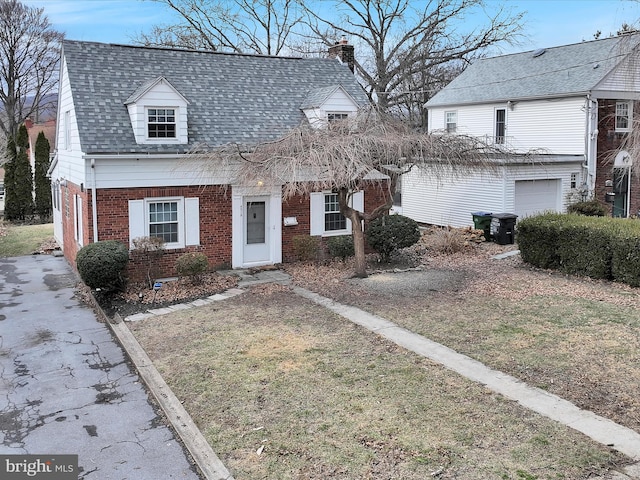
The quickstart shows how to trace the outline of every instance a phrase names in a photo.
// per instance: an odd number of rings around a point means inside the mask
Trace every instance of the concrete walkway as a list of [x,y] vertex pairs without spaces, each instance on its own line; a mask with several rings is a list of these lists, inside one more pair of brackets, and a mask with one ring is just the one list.
[[[355,307],[344,305],[300,287],[292,287],[295,293],[314,302],[355,323],[411,351],[440,364],[473,381],[480,383],[531,410],[561,423],[586,435],[596,441],[620,452],[640,462],[640,434],[608,419],[582,409],[564,399],[540,389],[532,387],[514,377],[492,369],[471,358],[401,327],[381,317],[369,313]],[[640,479],[640,463],[626,468],[625,475],[616,478],[627,478]]]
[[148,394],[138,376],[129,365],[121,347],[114,339],[106,324],[98,321],[95,312],[74,295],[77,278],[64,258],[43,255],[0,259],[0,454],[25,454],[42,455],[73,454],[79,456],[79,479],[114,480],[132,479],[141,480],[175,479],[196,480],[200,477],[161,415],[151,405]]

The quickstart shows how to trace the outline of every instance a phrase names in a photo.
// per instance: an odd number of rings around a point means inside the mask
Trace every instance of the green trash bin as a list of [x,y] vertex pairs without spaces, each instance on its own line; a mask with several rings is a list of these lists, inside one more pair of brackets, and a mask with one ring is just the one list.
[[485,239],[485,241],[491,241],[491,229],[492,213],[479,211],[480,212],[472,212],[472,215],[474,224],[474,228],[478,230],[483,230]]

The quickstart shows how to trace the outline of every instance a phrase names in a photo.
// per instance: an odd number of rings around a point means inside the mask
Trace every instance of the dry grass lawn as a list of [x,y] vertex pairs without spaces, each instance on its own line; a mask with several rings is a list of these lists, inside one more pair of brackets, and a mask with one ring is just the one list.
[[[133,332],[236,479],[515,479],[587,479],[610,472],[630,461],[570,429],[535,414],[427,360],[406,351],[293,294],[287,287],[256,287],[245,294],[223,302],[130,324]],[[354,305],[383,317],[633,429],[640,432],[640,291],[626,286],[571,277],[526,267],[517,257],[493,261],[492,255],[515,248],[486,243],[466,245],[458,254],[436,255],[430,231],[404,264],[422,264],[423,271],[377,272],[366,279],[351,279],[352,265],[338,262],[327,265],[286,265],[295,283],[342,302]]]

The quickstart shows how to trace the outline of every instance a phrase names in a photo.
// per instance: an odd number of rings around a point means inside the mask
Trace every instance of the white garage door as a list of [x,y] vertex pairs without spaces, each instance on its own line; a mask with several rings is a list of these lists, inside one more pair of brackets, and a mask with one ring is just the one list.
[[561,211],[561,205],[560,197],[561,191],[561,179],[542,179],[544,180],[522,181],[515,181],[515,214],[520,218],[535,215],[547,211]]

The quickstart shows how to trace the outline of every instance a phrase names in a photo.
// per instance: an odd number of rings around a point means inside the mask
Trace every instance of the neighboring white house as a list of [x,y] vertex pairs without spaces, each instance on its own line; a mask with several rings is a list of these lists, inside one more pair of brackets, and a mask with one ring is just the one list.
[[[416,171],[404,176],[402,186],[402,208],[404,214],[420,222],[438,225],[465,226],[473,225],[471,212],[514,213],[521,218],[548,210],[564,212],[569,203],[595,196],[604,199],[605,180],[613,180],[618,190],[616,213],[620,216],[634,214],[639,206],[631,188],[621,187],[620,174],[628,181],[631,173],[606,165],[607,153],[618,146],[622,137],[631,127],[634,100],[640,98],[640,64],[638,60],[638,34],[477,60],[426,104],[430,131],[474,136],[506,151],[508,158],[496,170],[448,178],[428,179]],[[528,152],[538,152],[531,156],[522,156]]]
[[[55,156],[49,172],[52,181],[55,237],[73,265],[77,251],[84,245],[101,240],[116,240],[130,245],[136,237],[155,236],[165,239],[162,273],[171,276],[176,258],[186,252],[204,252],[212,266],[246,267],[278,263],[293,256],[293,238],[299,235],[331,236],[350,233],[351,224],[339,211],[335,192],[320,192],[283,202],[281,185],[257,184],[247,185],[226,171],[203,171],[183,162],[194,147],[234,144],[249,145],[276,139],[303,123],[318,125],[351,116],[370,101],[347,65],[334,58],[293,58],[244,55],[65,41],[62,52]],[[362,210],[379,195],[373,189],[353,194],[353,207]],[[346,61],[353,60],[353,47],[342,42],[330,48],[330,52]]]

